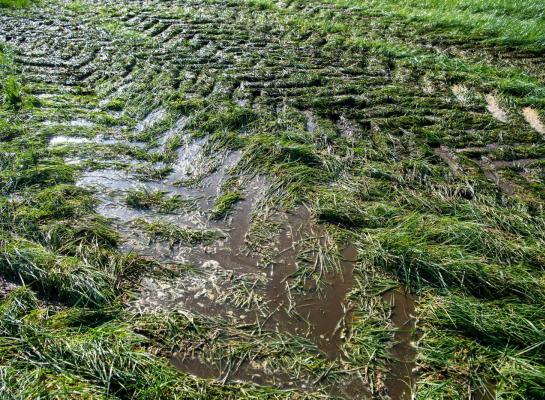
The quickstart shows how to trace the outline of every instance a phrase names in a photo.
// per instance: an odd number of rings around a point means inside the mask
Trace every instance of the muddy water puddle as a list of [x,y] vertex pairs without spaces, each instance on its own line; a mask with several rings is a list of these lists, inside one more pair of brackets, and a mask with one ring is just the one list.
[[[277,235],[273,260],[268,265],[244,252],[244,237],[249,225],[252,200],[248,200],[238,211],[233,220],[229,238],[220,245],[213,246],[206,251],[192,251],[192,265],[200,265],[201,274],[182,278],[174,288],[170,282],[162,287],[156,283],[145,289],[141,297],[148,299],[138,305],[146,307],[148,312],[164,309],[190,309],[211,317],[226,319],[245,324],[257,324],[262,329],[291,334],[309,339],[331,360],[341,357],[340,351],[344,331],[350,324],[351,313],[345,298],[354,284],[353,270],[358,256],[357,248],[353,245],[347,245],[340,251],[339,258],[328,265],[321,265],[315,253],[309,258],[315,275],[298,287],[292,285],[298,272],[304,267],[300,255],[305,252],[304,242],[310,238],[323,241],[325,232],[312,223],[307,208],[301,207],[288,215],[285,224]],[[385,393],[392,399],[411,399],[416,378],[414,373],[416,352],[413,342],[415,325],[414,312],[414,298],[400,290],[393,290],[384,294],[384,300],[392,306],[391,324],[397,330],[390,360],[386,366]],[[205,378],[251,381],[255,383],[270,384],[285,388],[295,387],[312,388],[313,382],[298,382],[280,374],[267,375],[254,363],[247,362],[235,368],[207,363],[192,354],[175,354],[171,360],[172,364],[183,371]],[[361,380],[352,378],[334,387],[330,393],[348,398],[370,398],[368,390]]]
[[415,370],[416,366],[415,362],[417,354],[416,348],[414,344],[416,324],[415,313],[415,297],[404,290],[398,288],[386,292],[383,296],[384,300],[391,305],[392,309],[391,316],[391,321],[392,325],[396,330],[394,337],[394,345],[391,350],[391,360],[388,365],[388,374],[385,381],[388,395],[391,399],[412,399],[417,378]]
[[[247,254],[244,244],[251,217],[252,199],[246,199],[236,212],[229,226],[225,227],[228,237],[209,246],[193,246],[185,249],[172,249],[169,256],[174,260],[196,266],[199,272],[165,284],[146,280],[142,298],[136,303],[139,309],[149,311],[156,309],[193,309],[211,317],[235,318],[248,323],[256,323],[266,329],[298,335],[310,339],[330,358],[338,356],[342,333],[348,313],[344,300],[354,282],[352,271],[357,252],[353,246],[346,247],[339,256],[338,265],[324,265],[313,260],[308,271],[308,277],[302,280],[298,276],[303,264],[311,262],[299,257],[304,240],[321,232],[311,224],[308,211],[303,207],[285,216],[285,224],[281,229],[274,243],[274,254],[271,262],[264,262],[261,258]],[[219,228],[220,222],[211,225]]]
[[[327,244],[326,232],[312,223],[307,208],[301,207],[288,217],[288,223],[279,236],[278,254],[274,258],[270,267],[271,284],[268,295],[281,307],[278,313],[272,316],[270,323],[275,329],[310,338],[329,358],[337,358],[341,342],[341,335],[345,325],[345,321],[349,314],[344,299],[354,284],[353,269],[358,254],[354,246],[346,246],[338,256],[331,259],[322,259],[320,252]],[[305,248],[309,241],[315,246]]]
[[[270,233],[267,256],[250,250],[247,239],[252,227],[254,212],[269,187],[264,177],[248,178],[243,182],[244,200],[238,202],[228,219],[217,221],[209,220],[208,216],[223,183],[230,175],[230,169],[240,160],[240,153],[233,152],[211,163],[201,154],[205,141],[196,140],[187,142],[178,150],[178,161],[172,173],[161,181],[142,181],[132,172],[113,169],[83,172],[78,185],[95,188],[100,202],[98,212],[114,221],[124,240],[121,250],[148,256],[162,263],[180,267],[180,275],[166,279],[144,277],[139,294],[130,306],[134,310],[147,313],[169,310],[188,310],[213,318],[219,318],[242,324],[254,324],[261,329],[299,336],[311,340],[328,359],[340,359],[343,337],[350,324],[351,312],[345,298],[356,282],[353,274],[358,253],[357,248],[350,243],[340,248],[322,227],[313,222],[309,210],[302,206],[291,212],[275,212],[276,226]],[[176,354],[171,363],[183,371],[207,378],[243,380],[289,388],[311,386],[312,382],[295,382],[279,374],[266,377],[255,362],[226,367],[205,364],[193,354]],[[131,223],[138,219],[167,222],[176,226],[219,231],[225,237],[210,244],[171,244],[149,238]],[[390,376],[385,383],[392,399],[409,399],[413,378],[412,372],[414,355],[409,332],[396,334],[397,345],[393,348],[392,363],[387,367]],[[124,200],[127,191],[141,187],[195,200],[195,209],[174,213],[161,213],[129,207]],[[393,305],[392,324],[403,332],[414,310],[395,293],[384,298]],[[336,390],[346,398],[368,398],[366,386],[358,379],[337,385]],[[194,186],[178,185],[179,181],[200,173],[205,176]]]

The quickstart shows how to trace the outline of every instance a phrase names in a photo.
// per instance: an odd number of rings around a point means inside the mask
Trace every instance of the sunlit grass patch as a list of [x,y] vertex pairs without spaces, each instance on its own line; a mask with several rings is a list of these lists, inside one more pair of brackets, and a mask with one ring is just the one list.
[[[230,103],[215,105],[213,109],[205,108],[199,108],[198,111],[190,120],[187,127],[205,133],[212,133],[219,130],[233,131],[237,131],[242,129],[257,119],[256,113],[250,109]],[[186,102],[181,106],[185,112],[196,106],[191,106],[194,102]]]
[[0,8],[5,7],[17,8],[24,7],[30,4],[33,0],[0,0]]
[[421,367],[417,398],[422,399],[439,398],[466,398],[465,395],[460,397],[461,393],[471,393],[475,395],[482,395],[487,393],[502,398],[540,399],[542,392],[542,388],[545,381],[545,370],[538,357],[518,350],[514,350],[508,347],[493,348],[482,345],[461,335],[447,333],[429,326],[425,331],[420,341],[418,363]]
[[0,90],[2,94],[2,100],[4,104],[9,107],[17,109],[21,107],[22,99],[22,90],[20,85],[16,78],[12,76],[8,76],[3,78],[0,83]]
[[512,265],[508,266],[486,262],[479,253],[468,251],[461,246],[426,241],[416,236],[414,232],[400,227],[387,229],[365,236],[369,247],[369,257],[376,265],[380,265],[393,272],[409,286],[416,290],[429,286],[446,289],[460,288],[479,297],[490,298],[516,296],[527,301],[543,301],[543,284],[538,274],[534,274],[531,269],[522,265]]
[[11,241],[3,238],[0,244],[2,248],[2,255],[0,259],[0,268],[2,273],[20,280],[51,298],[58,297],[73,304],[97,306],[105,304],[114,299],[114,275],[75,257],[61,256],[33,242],[23,240]]
[[490,345],[500,349],[506,346],[510,346],[521,349],[528,354],[539,353],[545,345],[545,314],[542,307],[530,304],[523,304],[511,301],[496,301],[482,302],[470,297],[455,295],[449,295],[437,300],[431,300],[421,312],[434,326],[442,326],[477,340],[482,343]]

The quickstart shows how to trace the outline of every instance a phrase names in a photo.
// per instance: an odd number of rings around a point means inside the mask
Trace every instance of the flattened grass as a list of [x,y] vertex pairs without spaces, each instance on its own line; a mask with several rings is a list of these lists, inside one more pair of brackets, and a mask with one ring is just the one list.
[[62,256],[50,251],[39,245],[25,240],[9,241],[3,239],[0,243],[2,251],[0,258],[0,270],[3,274],[17,279],[30,286],[35,288],[48,297],[53,298],[57,297],[72,304],[79,304],[85,306],[100,306],[113,300],[115,296],[114,287],[115,279],[113,275],[75,257]]
[[125,197],[125,202],[130,206],[143,209],[153,209],[165,213],[171,213],[179,211],[191,209],[195,207],[195,201],[190,199],[185,199],[180,195],[175,194],[171,195],[164,191],[153,191],[144,187],[142,188],[128,191]]
[[[0,375],[3,379],[1,389],[6,396],[35,398],[54,395],[65,397],[86,399],[95,398],[113,399],[120,398],[147,399],[195,398],[202,399],[215,398],[292,399],[292,392],[249,384],[221,384],[196,378],[177,371],[164,360],[145,351],[152,342],[141,333],[156,337],[159,342],[167,340],[177,347],[192,339],[200,343],[207,330],[215,328],[193,316],[188,315],[147,317],[133,316],[130,321],[141,334],[134,332],[119,312],[101,315],[89,310],[74,308],[59,312],[38,307],[36,298],[28,289],[22,288],[10,294],[0,307],[0,329],[7,334],[0,339]],[[269,357],[276,363],[293,365],[293,355],[307,348],[295,341],[287,348],[285,340],[278,340],[276,346],[264,342],[262,352],[251,356],[243,342],[252,333],[243,329],[239,331],[242,346],[237,353],[225,354],[226,347],[211,341],[217,352],[233,359],[239,357],[243,360],[254,357]],[[331,369],[324,360],[316,360],[310,365],[301,365],[313,374],[322,373]],[[318,393],[308,392],[300,398],[308,399],[321,398]],[[308,363],[312,358],[300,356],[300,360]],[[285,360],[279,356],[286,353]],[[315,368],[318,363],[321,369]]]
[[[449,89],[453,83],[472,84],[472,93],[498,91],[507,104],[545,105],[544,87],[535,70],[513,60],[515,66],[481,59],[511,52],[517,57],[543,53],[543,7],[537,2],[449,0],[329,1],[350,10],[297,1],[286,4],[265,0],[229,3],[252,28],[278,26],[285,30],[285,65],[302,70],[284,78],[266,62],[249,77],[225,74],[217,77],[208,69],[188,85],[168,72],[144,71],[144,82],[134,73],[127,97],[106,104],[105,109],[143,116],[159,106],[156,93],[165,91],[163,108],[188,118],[187,128],[193,136],[208,136],[207,155],[241,149],[242,159],[235,172],[270,176],[267,208],[284,211],[304,202],[310,205],[312,214],[357,240],[361,261],[357,266],[358,286],[351,294],[354,318],[345,338],[345,362],[355,368],[380,369],[392,337],[384,305],[361,282],[370,269],[381,269],[390,278],[432,298],[417,309],[424,332],[420,345],[418,398],[466,398],[490,387],[500,399],[541,399],[544,385],[542,304],[545,296],[543,273],[543,205],[505,197],[479,174],[471,160],[461,155],[465,177],[455,177],[433,152],[433,147],[445,143],[455,147],[540,138],[520,127],[501,126],[483,113],[482,95],[476,94],[463,106],[453,102]],[[268,361],[267,368],[331,382],[342,376],[336,365],[325,361],[306,340],[263,332],[260,327],[239,327],[190,315],[140,316],[127,320],[115,306],[125,293],[120,282],[142,267],[137,259],[120,257],[115,250],[118,238],[105,221],[94,214],[91,195],[73,186],[78,171],[61,160],[61,153],[48,150],[43,131],[26,132],[25,94],[16,76],[3,83],[2,108],[14,121],[0,121],[0,203],[1,271],[29,285],[0,305],[0,329],[13,333],[2,339],[0,379],[10,397],[36,397],[69,393],[84,398],[282,398],[314,396],[240,384],[222,385],[179,374],[151,353],[159,343],[163,352],[191,348],[207,361],[220,360],[229,372],[246,361]],[[136,224],[154,239],[190,245],[215,241],[217,232],[141,220]],[[183,199],[162,192],[134,191],[125,198],[130,206],[171,213],[185,207]],[[173,163],[180,140],[173,136],[162,155],[115,145],[106,156],[121,154],[143,161]],[[238,106],[221,93],[225,83],[244,91],[240,81],[250,80],[253,108]],[[31,295],[29,288],[48,298],[62,297],[63,305],[91,306],[96,313],[71,307],[64,313],[42,307]],[[106,26],[120,41],[124,38],[152,45],[144,33],[123,32],[123,23],[112,19]],[[223,218],[243,193],[232,191],[219,198],[211,216]],[[173,124],[166,118],[140,135],[150,143]],[[533,149],[494,152],[496,158],[542,155]],[[168,167],[140,171],[140,177],[162,180],[169,171]],[[321,64],[310,72],[297,57],[300,53]],[[119,120],[103,113],[96,121],[111,126]],[[354,129],[339,128],[343,120],[353,121]],[[425,79],[433,84],[429,93],[421,89]],[[178,50],[195,52],[190,42]],[[435,48],[453,48],[448,55]],[[336,63],[333,74],[328,72],[329,63]],[[113,314],[98,312],[113,307]]]
[[239,201],[243,199],[242,192],[234,190],[223,194],[218,197],[211,211],[210,218],[215,219],[220,219],[225,217],[231,212],[234,205]]
[[542,398],[545,381],[545,370],[541,362],[539,352],[534,355],[505,346],[497,348],[483,345],[459,334],[444,331],[428,326],[419,344],[418,362],[425,367],[421,369],[417,395],[417,399],[466,399],[468,394],[475,396],[486,394],[503,399],[527,399],[536,400]]
[[157,315],[136,316],[135,322],[137,331],[156,339],[167,353],[178,352],[182,356],[197,356],[204,362],[221,370],[223,375],[234,372],[245,363],[260,363],[264,368],[263,372],[271,376],[276,373],[286,374],[300,382],[317,382],[321,380],[333,382],[342,377],[344,373],[340,364],[329,360],[317,349],[315,344],[303,338],[265,330],[254,324],[242,324],[235,326],[221,320],[211,319],[189,313],[177,314],[163,312]]
[[410,25],[417,33],[429,36],[433,38],[453,41],[462,36],[467,40],[505,46],[511,46],[536,51],[545,48],[543,22],[545,18],[545,9],[541,2],[523,2],[515,0],[450,0],[446,1],[432,0],[418,0],[412,1],[396,0],[364,2],[357,0],[330,0],[329,2],[346,7],[355,8],[360,12],[378,14],[386,20],[390,20],[395,23],[404,22]]
[[442,326],[461,333],[468,337],[472,337],[486,344],[490,344],[499,349],[507,345],[520,348],[526,353],[541,353],[545,347],[545,309],[539,305],[527,304],[505,301],[494,301],[482,302],[470,297],[455,295],[449,295],[430,302],[422,311],[428,320],[435,326]]
[[[346,12],[331,13],[327,11],[312,13],[312,6],[301,15],[296,10],[302,7],[304,12],[308,3],[296,2],[286,9],[278,8],[283,22],[297,26],[303,35],[318,32],[331,37],[331,41],[337,46],[352,48],[389,58],[398,68],[403,66],[418,71],[444,83],[467,83],[486,91],[497,90],[514,101],[524,104],[535,103],[544,104],[545,91],[539,79],[539,66],[534,67],[531,75],[523,68],[484,62],[480,57],[462,56],[453,57],[440,52],[429,52],[425,45],[430,42],[436,42],[438,46],[462,46],[470,42],[477,49],[494,53],[496,46],[506,53],[516,51],[526,52],[531,59],[534,54],[542,54],[545,45],[542,13],[534,13],[533,8],[542,9],[531,2],[504,1],[498,2],[490,0],[470,1],[459,0],[446,2],[427,0],[409,2],[398,0],[364,2],[357,0],[329,0],[330,4],[346,8]],[[502,6],[506,9],[518,9],[514,14],[501,14],[496,11],[496,7],[501,10]],[[375,31],[366,27],[370,17],[376,22]],[[525,13],[533,16],[528,18]]]
[[190,244],[210,244],[215,241],[224,237],[223,233],[216,230],[191,228],[192,227],[181,227],[172,223],[161,221],[147,221],[144,219],[139,219],[134,221],[134,225],[149,234],[152,239],[166,240],[171,246],[179,243]]

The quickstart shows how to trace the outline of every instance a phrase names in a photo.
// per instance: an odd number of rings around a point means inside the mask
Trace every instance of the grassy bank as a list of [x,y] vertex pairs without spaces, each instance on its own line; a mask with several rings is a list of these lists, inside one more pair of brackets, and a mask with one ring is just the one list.
[[450,43],[463,45],[468,47],[471,42],[481,43],[485,46],[499,46],[516,51],[527,51],[542,54],[545,45],[543,41],[545,34],[543,27],[543,23],[545,16],[545,9],[543,4],[539,2],[524,5],[521,1],[507,0],[494,1],[488,0],[458,0],[446,1],[426,0],[408,1],[404,0],[362,2],[357,0],[343,1],[334,0],[329,2],[343,7],[355,9],[354,11],[383,18],[384,22],[403,23],[416,33],[421,36],[421,40],[429,40],[433,43],[441,44]]

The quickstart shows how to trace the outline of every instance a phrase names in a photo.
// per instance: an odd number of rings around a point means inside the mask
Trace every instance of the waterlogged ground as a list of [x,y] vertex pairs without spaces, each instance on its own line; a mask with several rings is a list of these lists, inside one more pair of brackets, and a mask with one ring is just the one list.
[[[19,8],[0,8],[0,61],[3,93],[0,120],[0,247],[0,398],[77,398],[420,399],[542,399],[545,388],[545,273],[543,267],[545,176],[545,76],[541,22],[545,7],[510,9],[508,4],[462,4],[338,1],[77,1],[42,2]],[[503,25],[485,16],[508,8],[511,14]]]

